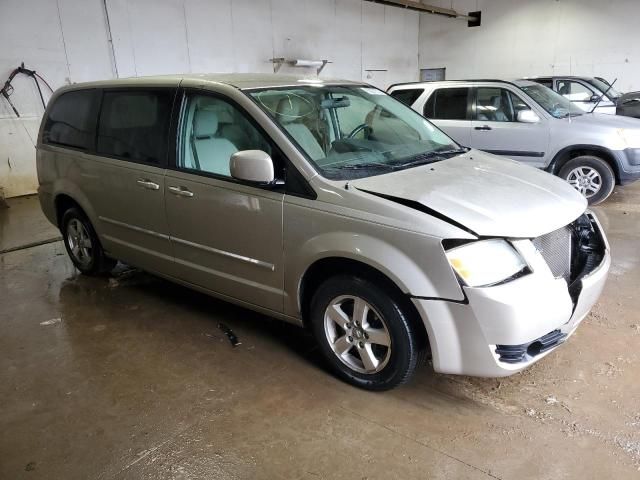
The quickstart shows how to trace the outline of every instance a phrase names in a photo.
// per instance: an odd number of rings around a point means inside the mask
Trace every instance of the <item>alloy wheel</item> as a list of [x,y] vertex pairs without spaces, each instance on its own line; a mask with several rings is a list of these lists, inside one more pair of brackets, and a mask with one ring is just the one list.
[[93,248],[92,243],[86,228],[81,221],[76,218],[72,218],[68,223],[67,227],[66,238],[71,254],[76,262],[84,266],[91,264],[93,257]]
[[602,186],[602,178],[600,174],[596,169],[586,166],[580,166],[570,171],[569,175],[567,177],[567,182],[571,185],[583,195],[587,198],[590,198],[599,192]]
[[340,361],[356,372],[367,374],[373,374],[382,370],[388,363],[391,353],[391,337],[383,318],[370,304],[360,297],[349,295],[342,295],[332,300],[326,309],[324,316],[324,329],[330,348]]

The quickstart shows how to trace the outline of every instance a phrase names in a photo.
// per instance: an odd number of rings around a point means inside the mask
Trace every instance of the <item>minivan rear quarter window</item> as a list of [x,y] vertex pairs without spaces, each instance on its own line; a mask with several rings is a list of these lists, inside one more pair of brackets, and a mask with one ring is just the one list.
[[43,133],[43,139],[44,143],[87,150],[91,145],[93,138],[93,129],[95,121],[92,115],[96,90],[89,89],[69,92],[61,95],[52,106],[47,117]]
[[390,92],[390,94],[392,97],[408,106],[412,105],[424,91],[424,89],[401,89]]
[[424,108],[424,116],[430,119],[453,120],[468,120],[468,100],[469,88],[442,88],[434,91],[428,100]]
[[158,164],[164,162],[167,154],[169,122],[174,90],[158,90],[138,91],[133,90],[125,91],[116,90],[104,92],[98,125],[97,150],[99,154],[121,158],[145,163]]

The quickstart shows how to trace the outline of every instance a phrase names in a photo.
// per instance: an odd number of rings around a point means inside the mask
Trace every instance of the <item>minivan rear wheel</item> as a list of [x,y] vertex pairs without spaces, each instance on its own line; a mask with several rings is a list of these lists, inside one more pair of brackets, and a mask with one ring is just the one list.
[[599,157],[588,155],[584,155],[569,160],[562,168],[559,173],[559,176],[564,179],[577,190],[587,198],[589,205],[595,205],[603,201],[611,195],[615,185],[615,175],[610,165],[605,161]]
[[115,266],[117,261],[106,256],[91,223],[83,212],[75,206],[65,211],[62,217],[61,226],[61,230],[66,250],[69,256],[77,269],[82,273],[88,275],[96,275],[111,271]]
[[422,354],[412,325],[399,302],[376,284],[363,278],[341,275],[330,278],[322,283],[312,298],[310,312],[311,328],[323,354],[332,370],[342,379],[353,385],[370,390],[388,390],[404,383],[411,377],[420,361]]

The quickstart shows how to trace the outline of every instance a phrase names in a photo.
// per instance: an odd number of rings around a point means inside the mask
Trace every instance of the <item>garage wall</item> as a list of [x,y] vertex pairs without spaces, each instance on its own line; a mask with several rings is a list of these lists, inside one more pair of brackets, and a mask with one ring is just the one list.
[[421,68],[433,68],[446,67],[446,78],[450,78],[515,77],[555,74],[601,76],[611,81],[618,77],[617,88],[623,91],[640,90],[640,50],[638,46],[638,18],[640,7],[638,0],[528,0],[429,0],[434,4],[455,9],[461,12],[482,11],[482,26],[469,29],[464,21],[429,15],[421,15],[419,61]]
[[[4,82],[10,71],[24,60],[26,68],[35,69],[55,88],[68,83],[98,79],[184,72],[273,72],[269,58],[277,57],[331,60],[320,76],[367,81],[384,88],[390,83],[418,79],[419,13],[357,0],[105,0],[0,0],[0,81]],[[32,79],[16,76],[12,100],[22,116],[18,120],[4,99],[0,98],[0,192],[6,197],[33,193],[37,186],[34,145],[43,109]],[[315,70],[283,67],[280,73],[315,74]]]

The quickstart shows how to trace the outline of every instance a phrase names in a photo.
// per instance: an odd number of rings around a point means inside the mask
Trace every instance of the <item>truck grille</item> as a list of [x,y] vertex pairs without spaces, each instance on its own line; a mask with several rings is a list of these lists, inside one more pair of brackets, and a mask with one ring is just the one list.
[[566,226],[549,233],[538,237],[533,240],[534,245],[544,258],[555,278],[564,278],[569,284],[571,275],[572,243],[572,227]]

